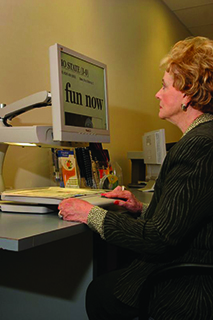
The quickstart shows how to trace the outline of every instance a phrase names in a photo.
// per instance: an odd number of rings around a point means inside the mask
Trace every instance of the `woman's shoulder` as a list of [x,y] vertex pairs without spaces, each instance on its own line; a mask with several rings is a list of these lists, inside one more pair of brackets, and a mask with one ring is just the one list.
[[187,139],[188,138],[200,136],[205,136],[206,138],[213,139],[213,121],[210,121],[202,123],[199,124],[188,132],[184,137]]
[[185,135],[172,147],[168,153],[168,160],[184,158],[184,159],[189,158],[194,159],[194,160],[201,157],[205,158],[205,153],[207,157],[209,157],[211,153],[213,156],[213,121],[208,121],[210,122],[203,123],[197,126],[191,130]]

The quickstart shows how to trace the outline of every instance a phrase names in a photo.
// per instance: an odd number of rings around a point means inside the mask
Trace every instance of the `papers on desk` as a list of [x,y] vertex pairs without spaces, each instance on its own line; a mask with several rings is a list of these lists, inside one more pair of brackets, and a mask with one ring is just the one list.
[[[46,187],[42,188],[36,188],[8,190],[1,193],[1,200],[14,202],[11,204],[1,204],[2,211],[9,211],[28,212],[32,213],[36,212],[41,213],[47,213],[51,212],[51,208],[47,207],[51,205],[55,205],[57,210],[57,205],[64,199],[72,197],[78,197],[89,202],[94,205],[103,206],[110,205],[115,201],[112,199],[102,198],[100,193],[106,192],[106,190],[98,189],[67,188],[55,187]],[[41,204],[45,206],[37,206]],[[23,206],[23,211],[20,210]],[[25,205],[28,204],[28,206]]]
[[144,192],[153,192],[154,190],[155,180],[149,180],[146,185],[146,186],[143,187],[137,190]]
[[21,189],[9,190],[2,192],[1,199],[4,200],[23,202],[27,203],[54,204],[59,204],[61,200],[66,198],[73,197],[83,197],[89,195],[96,195],[106,191],[98,189],[88,189],[72,188],[50,187],[45,187],[43,188],[37,188]]

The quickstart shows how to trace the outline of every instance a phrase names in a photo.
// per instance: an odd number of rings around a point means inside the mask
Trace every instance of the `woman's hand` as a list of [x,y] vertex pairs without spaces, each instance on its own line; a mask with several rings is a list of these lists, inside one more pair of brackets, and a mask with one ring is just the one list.
[[87,223],[87,218],[89,213],[93,206],[88,202],[80,199],[72,198],[67,198],[69,199],[65,199],[59,204],[58,208],[60,211],[59,210],[59,214],[63,219],[64,220],[71,221],[75,221],[85,223]]
[[118,200],[115,200],[114,204],[125,208],[130,212],[135,213],[141,213],[143,205],[130,191],[124,190],[123,191],[122,187],[118,186],[113,191],[102,194],[102,196],[109,198],[118,198]]

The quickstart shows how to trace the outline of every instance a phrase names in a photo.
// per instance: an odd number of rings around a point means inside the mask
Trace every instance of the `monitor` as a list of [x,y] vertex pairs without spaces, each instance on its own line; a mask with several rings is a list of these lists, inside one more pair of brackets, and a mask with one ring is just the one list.
[[76,52],[59,44],[56,44],[50,47],[50,72],[51,84],[52,106],[53,138],[56,141],[87,142],[98,142],[105,143],[110,142],[109,120],[107,90],[107,70],[106,65],[93,59]]

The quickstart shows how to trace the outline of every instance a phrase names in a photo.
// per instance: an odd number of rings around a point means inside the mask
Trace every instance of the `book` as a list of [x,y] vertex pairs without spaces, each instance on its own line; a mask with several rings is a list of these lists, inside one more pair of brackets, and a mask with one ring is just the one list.
[[[106,192],[106,190],[100,189],[67,188],[55,187],[41,187],[37,188],[17,189],[3,191],[1,195],[1,200],[13,201],[18,202],[44,204],[58,204],[64,199],[72,197],[79,197],[82,199],[87,200],[88,195],[91,200],[91,197],[97,196],[101,199],[100,194]],[[104,200],[110,200],[109,198]]]

